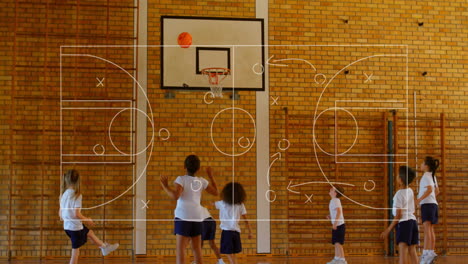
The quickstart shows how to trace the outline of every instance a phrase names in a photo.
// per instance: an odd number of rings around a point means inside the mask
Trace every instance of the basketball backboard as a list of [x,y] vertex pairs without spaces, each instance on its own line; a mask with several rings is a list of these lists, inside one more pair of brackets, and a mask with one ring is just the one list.
[[202,69],[216,67],[228,68],[231,74],[224,80],[223,86],[227,89],[264,91],[265,87],[265,77],[263,72],[265,60],[264,47],[264,34],[263,19],[214,18],[206,17],[188,17],[162,16],[161,21],[161,89],[193,90],[209,90],[208,82],[202,74]]

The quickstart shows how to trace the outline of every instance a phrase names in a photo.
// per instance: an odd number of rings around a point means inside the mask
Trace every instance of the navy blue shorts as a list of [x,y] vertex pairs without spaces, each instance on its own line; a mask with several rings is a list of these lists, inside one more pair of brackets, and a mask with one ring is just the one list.
[[436,204],[422,204],[421,207],[421,212],[422,222],[430,221],[433,224],[438,224],[438,205]]
[[72,243],[72,249],[77,249],[84,245],[87,241],[87,237],[89,230],[85,225],[83,225],[83,229],[78,231],[64,230],[70,239]]
[[204,220],[202,224],[202,240],[213,240],[215,239],[216,229],[216,221],[211,217],[209,217]]
[[240,237],[240,233],[236,231],[224,230],[222,230],[220,252],[223,254],[236,254],[241,252],[242,250],[241,240]]
[[344,244],[345,238],[345,231],[346,229],[345,224],[341,224],[343,225],[337,226],[337,229],[335,230],[332,229],[332,244],[340,243],[342,245]]
[[202,231],[202,222],[185,221],[178,218],[175,218],[174,223],[174,234],[175,234],[187,237],[193,237],[201,235]]
[[418,226],[416,220],[410,219],[412,220],[403,221],[398,223],[396,227],[396,235],[397,245],[401,242],[405,242],[408,246],[415,245],[419,244],[419,235]]

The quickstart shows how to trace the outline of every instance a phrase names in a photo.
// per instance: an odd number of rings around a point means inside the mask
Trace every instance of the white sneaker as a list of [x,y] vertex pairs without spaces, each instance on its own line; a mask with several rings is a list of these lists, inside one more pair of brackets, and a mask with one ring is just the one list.
[[426,264],[427,262],[427,258],[428,254],[427,253],[423,253],[420,258],[420,264]]
[[330,260],[332,261],[327,262],[327,264],[338,264],[339,263],[338,260],[334,259]]
[[429,253],[426,258],[426,262],[427,264],[431,264],[435,262],[434,261],[437,257],[438,255],[434,253]]
[[112,244],[104,243],[104,244],[101,248],[101,249],[103,256],[106,256],[117,249],[119,246],[119,244],[118,243]]
[[218,259],[217,264],[224,264],[226,263],[222,260],[224,259]]

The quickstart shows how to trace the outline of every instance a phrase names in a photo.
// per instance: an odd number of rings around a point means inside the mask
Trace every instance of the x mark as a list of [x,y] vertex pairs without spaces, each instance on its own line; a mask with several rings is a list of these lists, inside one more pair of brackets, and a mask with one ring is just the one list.
[[278,105],[277,100],[278,102],[279,96],[275,98],[273,96],[269,96],[271,97],[272,100],[273,98],[273,101],[271,105],[276,105],[274,104]]
[[100,79],[96,77],[97,81],[99,82],[96,86],[96,87],[103,86],[104,88],[104,86],[103,82],[105,78],[104,79],[103,77],[101,81]]
[[147,202],[145,202],[142,200],[140,201],[143,203],[143,207],[141,208],[142,210],[150,208],[148,206],[148,205],[150,201],[149,199]]
[[366,83],[370,81],[372,81],[372,79],[371,79],[373,75],[371,72],[370,76],[365,73],[364,74],[366,77],[367,78],[365,82]]

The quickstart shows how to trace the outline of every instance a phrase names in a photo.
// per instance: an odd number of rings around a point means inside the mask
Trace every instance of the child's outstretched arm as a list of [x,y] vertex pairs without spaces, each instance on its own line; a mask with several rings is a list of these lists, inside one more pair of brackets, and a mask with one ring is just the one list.
[[183,187],[181,185],[177,184],[175,184],[175,189],[170,188],[168,184],[168,177],[166,176],[161,175],[160,178],[161,185],[166,193],[170,196],[169,197],[175,200],[178,200],[181,195],[183,191]]
[[392,222],[387,229],[383,232],[382,232],[380,237],[383,239],[387,238],[390,232],[398,223],[402,215],[401,209],[399,208],[397,208],[396,216],[394,218]]
[[209,194],[211,194],[215,196],[219,195],[218,189],[216,183],[216,182],[213,176],[213,172],[211,167],[207,167],[206,169],[207,175],[208,173],[209,183],[207,187],[206,190]]
[[252,234],[251,230],[250,225],[247,218],[245,214],[241,216],[244,220],[246,224],[248,231],[248,238],[251,239],[252,239]]

